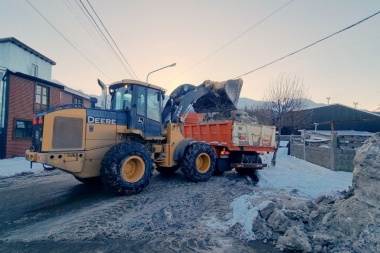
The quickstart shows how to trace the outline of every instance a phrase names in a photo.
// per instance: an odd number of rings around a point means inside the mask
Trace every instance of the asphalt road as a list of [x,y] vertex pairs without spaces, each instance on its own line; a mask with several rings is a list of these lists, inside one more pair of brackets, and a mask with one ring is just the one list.
[[244,178],[238,177],[236,173],[231,173],[221,177],[213,177],[207,182],[198,184],[189,182],[179,173],[169,177],[155,173],[148,187],[141,194],[123,197],[116,196],[99,186],[84,185],[68,174],[58,171],[47,171],[42,173],[21,175],[13,177],[0,179],[0,252],[157,252],[279,252],[269,243],[258,241],[247,242],[239,239],[239,226],[237,225],[224,231],[216,230],[205,225],[212,217],[227,221],[230,210],[229,204],[235,197],[252,192],[253,184]]

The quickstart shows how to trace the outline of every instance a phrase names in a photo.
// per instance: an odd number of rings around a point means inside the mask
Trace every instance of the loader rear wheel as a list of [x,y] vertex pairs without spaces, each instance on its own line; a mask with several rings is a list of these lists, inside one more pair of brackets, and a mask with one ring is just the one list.
[[160,166],[156,167],[156,169],[157,171],[163,174],[168,174],[166,175],[173,174],[178,170],[180,166],[176,165],[177,166],[169,167],[158,167]]
[[101,165],[100,175],[103,182],[106,187],[115,193],[121,195],[129,195],[141,192],[148,184],[152,175],[153,169],[153,161],[147,148],[141,144],[136,142],[123,142],[125,143],[120,143],[114,146],[106,153]]
[[82,178],[74,176],[75,178],[76,179],[84,184],[93,185],[98,185],[102,184],[102,181],[100,177],[94,177],[86,178]]
[[195,143],[191,144],[186,148],[183,160],[182,161],[181,169],[185,177],[194,182],[198,182],[207,181],[213,173],[215,169],[215,154],[212,148],[208,144],[200,142]]

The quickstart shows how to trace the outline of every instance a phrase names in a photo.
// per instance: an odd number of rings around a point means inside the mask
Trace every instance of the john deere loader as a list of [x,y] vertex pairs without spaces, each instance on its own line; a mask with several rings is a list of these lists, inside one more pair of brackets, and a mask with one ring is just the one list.
[[[109,190],[121,195],[127,195],[141,192],[148,184],[154,169],[162,173],[173,173],[180,167],[186,178],[194,182],[206,181],[213,173],[215,169],[215,153],[210,145],[202,141],[197,141],[193,138],[184,138],[181,129],[181,125],[187,112],[192,108],[197,112],[211,112],[235,110],[242,86],[242,79],[220,82],[206,81],[197,86],[186,84],[180,86],[172,92],[164,107],[165,89],[151,84],[133,80],[124,80],[110,84],[108,87],[98,79],[98,82],[102,89],[102,107],[80,108],[76,105],[62,105],[49,108],[38,113],[33,121],[33,136],[32,145],[25,155],[27,160],[58,168],[73,175],[76,179],[86,184],[102,182]],[[111,97],[110,108],[106,108],[107,89]]]

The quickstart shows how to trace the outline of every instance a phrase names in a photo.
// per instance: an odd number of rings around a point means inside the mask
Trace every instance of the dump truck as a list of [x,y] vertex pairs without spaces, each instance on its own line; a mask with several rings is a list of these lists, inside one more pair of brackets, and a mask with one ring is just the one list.
[[221,174],[225,171],[228,171],[234,169],[240,174],[254,175],[255,171],[263,168],[267,166],[267,164],[263,164],[261,159],[260,154],[265,154],[269,152],[275,152],[277,146],[275,137],[276,131],[275,126],[268,126],[257,124],[250,124],[233,121],[219,121],[221,122],[216,122],[193,124],[184,124],[184,134],[185,138],[194,138],[195,141],[201,141],[206,143],[212,147],[216,156],[216,168],[214,174]]
[[[221,167],[223,157],[216,153],[219,149],[207,142],[194,136],[185,137],[183,133],[183,126],[184,118],[191,109],[198,113],[213,112],[222,112],[235,110],[243,82],[242,79],[229,80],[221,82],[207,80],[197,86],[190,84],[182,84],[172,92],[164,106],[165,89],[155,85],[135,80],[126,79],[111,84],[107,86],[98,79],[98,83],[102,90],[102,104],[100,109],[95,107],[96,99],[90,98],[91,108],[82,107],[78,104],[54,106],[43,110],[38,113],[33,121],[32,145],[25,153],[26,159],[32,163],[36,162],[62,170],[71,174],[79,181],[86,184],[102,183],[110,190],[119,195],[127,195],[139,193],[148,185],[154,169],[162,173],[173,173],[180,168],[184,176],[191,181],[198,182],[206,181],[220,168],[225,169]],[[246,156],[244,148],[233,156]],[[107,92],[111,98],[110,108],[107,108]]]

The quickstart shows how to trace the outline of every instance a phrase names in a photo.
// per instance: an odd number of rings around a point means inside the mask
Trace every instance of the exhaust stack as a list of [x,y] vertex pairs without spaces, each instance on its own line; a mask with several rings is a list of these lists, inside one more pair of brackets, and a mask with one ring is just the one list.
[[102,90],[101,103],[101,109],[106,109],[107,101],[107,92],[106,85],[99,79],[98,78],[98,83]]

